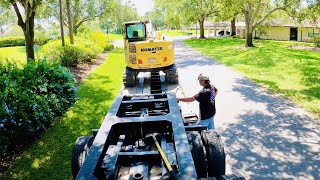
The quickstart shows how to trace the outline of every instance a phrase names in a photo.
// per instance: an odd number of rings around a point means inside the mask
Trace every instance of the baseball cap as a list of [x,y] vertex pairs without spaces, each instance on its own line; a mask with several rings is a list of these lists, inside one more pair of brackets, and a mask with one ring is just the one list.
[[198,80],[209,80],[209,77],[205,75],[201,74],[198,76]]

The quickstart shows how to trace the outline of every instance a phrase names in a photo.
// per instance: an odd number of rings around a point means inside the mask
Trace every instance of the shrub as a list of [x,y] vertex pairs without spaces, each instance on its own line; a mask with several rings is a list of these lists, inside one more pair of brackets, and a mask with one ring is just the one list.
[[232,37],[236,39],[240,39],[240,35],[233,35]]
[[75,44],[85,50],[87,53],[88,58],[91,59],[95,57],[100,53],[103,51],[103,47],[100,46],[92,40],[90,39],[78,37],[76,37]]
[[79,47],[78,46],[66,45],[65,47],[61,48],[60,57],[60,61],[62,65],[70,67],[70,66],[74,66],[80,62],[81,61],[83,61],[88,60],[85,57],[83,50]]
[[113,49],[114,49],[114,45],[110,43],[107,43],[105,47],[104,46],[104,51],[109,51]]
[[37,45],[41,46],[47,44],[51,39],[52,41],[52,38],[40,37],[39,38],[35,38],[35,42],[33,42]]
[[5,47],[20,46],[25,46],[25,38],[22,36],[18,36],[16,37],[0,38],[0,47]]
[[90,33],[90,38],[89,36],[90,40],[91,40],[99,46],[103,48],[107,45],[107,38],[106,34],[102,33],[104,32],[99,31],[95,31]]
[[81,62],[85,62],[89,61],[94,58],[100,53],[103,51],[103,48],[94,43],[93,41],[78,37],[77,37],[74,45],[69,44],[67,41],[66,46],[62,47],[61,44],[60,40],[52,41],[47,44],[43,47],[43,50],[44,54],[48,60],[49,61],[58,62],[62,64],[64,66],[74,66]]
[[89,33],[83,33],[82,36],[83,37],[87,38],[85,39],[90,39],[90,40],[101,48],[102,48],[105,53],[105,51],[109,51],[113,49],[114,49],[114,48],[113,44],[107,42],[107,38],[108,39],[106,34],[101,31],[94,31],[88,34]]
[[316,47],[320,47],[320,36],[315,36],[313,37],[312,38],[312,42],[314,43]]
[[75,81],[71,73],[65,68],[59,65],[49,64],[45,60],[29,63],[22,69],[18,68],[12,64],[5,67],[0,67],[0,134],[1,134],[0,141],[0,154],[4,155],[8,152],[12,151],[15,147],[26,144],[35,136],[44,131],[47,130],[54,121],[56,117],[62,115],[75,101],[76,88],[75,87]]
[[[6,47],[21,46],[25,46],[25,38],[22,36],[15,36],[17,37],[0,38],[0,48],[2,47]],[[41,38],[35,38],[35,42],[33,42],[37,45],[43,45],[49,42],[51,39],[43,37],[39,37]]]

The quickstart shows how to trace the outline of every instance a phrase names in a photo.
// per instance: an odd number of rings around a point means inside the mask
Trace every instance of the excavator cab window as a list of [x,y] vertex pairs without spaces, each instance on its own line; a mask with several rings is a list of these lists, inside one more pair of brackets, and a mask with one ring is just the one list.
[[146,37],[146,33],[145,24],[141,23],[138,23],[134,24],[127,24],[126,27],[126,31],[127,39],[134,41],[139,40],[145,39]]

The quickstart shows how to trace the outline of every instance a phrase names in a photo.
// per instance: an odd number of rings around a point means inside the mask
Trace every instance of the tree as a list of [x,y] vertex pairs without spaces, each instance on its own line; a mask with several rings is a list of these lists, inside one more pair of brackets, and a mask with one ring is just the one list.
[[1,16],[0,21],[0,34],[4,33],[9,26],[13,23],[15,19],[13,15],[14,15],[11,9],[3,6],[0,6],[0,12]]
[[[310,0],[307,8],[302,10],[304,11],[301,13],[305,16],[303,17],[307,16],[309,20],[310,19],[314,24],[320,23],[320,0]],[[300,16],[301,18],[301,15]]]
[[73,31],[74,33],[73,28],[72,19],[71,15],[72,17],[71,13],[70,0],[66,0],[67,11],[68,23],[69,32],[70,44],[74,44]]
[[241,0],[233,1],[227,0],[229,1],[219,1],[225,6],[234,6],[238,9],[240,10],[241,14],[243,14],[245,18],[245,23],[246,39],[245,46],[248,47],[254,47],[253,43],[252,34],[254,30],[258,27],[273,13],[279,10],[283,10],[289,12],[293,10],[298,8],[300,4],[300,0],[278,0],[274,1],[266,0]]
[[169,26],[176,29],[180,28],[182,23],[183,23],[183,15],[179,10],[181,6],[180,2],[179,2],[176,0],[170,1],[172,0],[155,0],[155,7],[156,11],[160,12],[163,17],[165,25]]
[[153,28],[156,29],[157,29],[164,26],[165,24],[165,18],[164,20],[165,15],[160,11],[158,10],[154,10],[156,11],[150,11],[146,13],[146,18],[150,19],[152,23]]
[[62,46],[65,46],[64,32],[63,23],[63,11],[62,0],[59,0],[59,7],[60,5],[59,10],[60,24],[60,28],[61,36]]
[[72,8],[72,14],[73,30],[74,34],[77,34],[77,31],[80,26],[84,23],[90,21],[96,20],[96,19],[101,17],[106,14],[110,14],[112,12],[116,13],[118,15],[119,12],[114,12],[113,10],[114,6],[117,2],[121,2],[118,0],[74,0],[71,2]]
[[231,20],[231,36],[237,35],[236,34],[236,25],[235,27],[236,19],[237,15],[241,13],[241,12],[238,8],[238,6],[237,1],[231,0],[217,0],[217,7],[219,10],[219,12],[217,14],[219,20],[224,20],[222,21]]
[[218,12],[216,5],[214,0],[184,0],[182,4],[182,6],[181,10],[186,18],[187,21],[191,21],[195,20],[199,23],[200,27],[200,38],[205,38],[204,33],[204,23],[205,19],[210,17],[214,15],[214,14]]
[[[10,8],[9,6],[10,4],[13,8],[16,14],[18,20],[18,24],[21,28],[23,31],[25,37],[26,45],[27,62],[34,60],[34,51],[33,47],[34,43],[34,22],[36,14],[37,11],[42,2],[42,0],[6,0],[1,2],[2,7]],[[18,9],[23,7],[23,10]]]
[[122,34],[123,23],[128,21],[139,20],[139,17],[137,11],[133,6],[131,3],[121,4],[121,1],[114,1],[110,9],[109,8],[109,12],[105,12],[101,18],[100,19],[100,25],[112,25],[107,21],[111,21],[113,26],[118,29]]
[[155,6],[163,10],[168,14],[167,19],[174,20],[178,17],[180,17],[175,13],[179,13],[182,21],[186,24],[196,21],[199,23],[200,27],[200,38],[204,38],[204,22],[207,18],[213,16],[216,12],[217,14],[217,9],[214,0],[156,0],[155,2]]
[[[70,11],[72,24],[72,28],[73,32],[75,35],[78,33],[78,29],[85,23],[90,21],[94,21],[100,18],[101,18],[107,14],[110,14],[110,12],[115,12],[118,16],[118,12],[113,11],[114,6],[115,2],[121,2],[121,0],[70,0]],[[41,8],[42,14],[41,13],[42,18],[48,18],[53,17],[58,19],[59,15],[59,4],[57,0],[56,0],[49,4],[43,4],[43,7]],[[67,12],[67,6],[66,2],[63,6],[63,16],[68,17]],[[65,18],[63,23],[66,27],[70,27],[69,26],[68,18]]]

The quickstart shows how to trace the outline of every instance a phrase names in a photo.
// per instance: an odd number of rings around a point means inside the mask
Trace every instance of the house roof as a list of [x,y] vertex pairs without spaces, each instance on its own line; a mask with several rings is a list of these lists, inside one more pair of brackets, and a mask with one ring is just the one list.
[[[227,27],[231,25],[231,23],[229,22],[218,22],[204,21],[204,27]],[[195,24],[191,24],[191,27],[195,27],[196,26]],[[196,25],[199,26],[199,25],[200,24]]]
[[[291,18],[289,18],[291,19],[286,21],[284,20],[278,19],[274,19],[264,22],[263,25],[265,25],[273,27],[302,27],[311,28],[320,27],[320,18],[317,23],[313,23],[309,20],[305,20],[300,23],[295,20]],[[245,22],[236,22],[236,27],[245,27]]]

